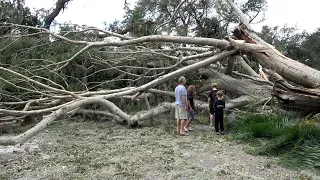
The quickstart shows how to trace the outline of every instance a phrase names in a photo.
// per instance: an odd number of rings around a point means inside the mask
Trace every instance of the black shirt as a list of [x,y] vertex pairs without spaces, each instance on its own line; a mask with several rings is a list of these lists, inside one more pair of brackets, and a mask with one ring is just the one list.
[[223,114],[223,110],[225,107],[225,102],[222,98],[221,100],[217,99],[214,101],[215,114]]
[[211,89],[208,93],[208,95],[210,99],[210,104],[209,102],[211,108],[212,106],[213,108],[213,104],[216,99],[216,94],[218,90],[216,88],[215,90]]
[[193,94],[189,93],[187,95],[187,99],[190,103],[191,108],[194,109],[194,103]]

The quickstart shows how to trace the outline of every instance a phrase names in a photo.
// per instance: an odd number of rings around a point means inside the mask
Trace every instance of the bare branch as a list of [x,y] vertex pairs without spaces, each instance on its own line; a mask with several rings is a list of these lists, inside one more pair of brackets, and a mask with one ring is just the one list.
[[55,9],[45,18],[45,22],[44,27],[48,29],[49,29],[52,22],[56,17],[57,16],[58,16],[61,10],[65,8],[66,4],[71,0],[57,0]]
[[76,112],[76,114],[97,114],[105,116],[111,117],[116,120],[116,121],[121,122],[121,118],[118,116],[114,114],[106,112],[106,111],[91,110],[87,109],[78,109]]
[[[94,27],[90,27],[87,29],[85,30],[92,30],[96,31],[101,32],[109,36],[110,36],[119,37],[117,38],[128,40],[133,38],[128,36],[127,36],[116,33],[110,31],[99,29]],[[99,37],[101,36],[100,34]]]
[[57,92],[63,93],[64,94],[68,94],[76,98],[78,98],[78,96],[68,91],[57,89],[46,85],[32,79],[25,76],[21,74],[6,68],[2,67],[0,67],[0,70],[7,72],[22,78],[39,86],[43,88]]
[[231,1],[233,0],[227,0],[228,4],[235,10],[238,15],[239,19],[242,25],[243,24],[247,26],[247,27],[251,29],[251,27],[248,19],[244,13],[236,6],[234,2]]
[[250,76],[245,74],[240,73],[235,71],[231,72],[236,75],[241,76],[246,78],[251,79],[255,81],[271,85],[272,87],[274,84],[272,82],[265,80],[259,77]]
[[184,1],[181,1],[171,16],[169,20],[163,23],[156,28],[155,29],[153,33],[154,34],[158,29],[167,24],[173,21],[175,17],[175,16],[180,9],[180,8],[186,1],[187,0],[182,0]]
[[240,63],[241,65],[249,75],[255,77],[259,77],[259,76],[246,62],[241,56],[238,56],[239,60],[240,58]]
[[168,80],[188,72],[207,66],[220,60],[221,59],[228,57],[235,54],[238,51],[236,50],[230,50],[232,51],[228,51],[222,52],[214,56],[201,61],[188,66],[182,68],[175,71],[162,76],[152,81],[134,89],[121,92],[108,95],[102,95],[102,97],[107,99],[113,97],[126,95],[148,90],[149,89],[154,86],[158,85],[167,81]]

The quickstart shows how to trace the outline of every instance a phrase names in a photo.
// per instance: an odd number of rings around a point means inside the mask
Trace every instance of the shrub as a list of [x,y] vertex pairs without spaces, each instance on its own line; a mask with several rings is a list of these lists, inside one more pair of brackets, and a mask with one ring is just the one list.
[[295,168],[320,168],[320,124],[314,120],[306,120],[300,119],[294,116],[290,116],[275,114],[249,114],[238,121],[233,128],[233,135],[235,139],[243,141],[253,141],[262,138],[267,140],[268,143],[260,144],[251,151],[251,153],[259,155],[272,155],[279,156],[282,164]]

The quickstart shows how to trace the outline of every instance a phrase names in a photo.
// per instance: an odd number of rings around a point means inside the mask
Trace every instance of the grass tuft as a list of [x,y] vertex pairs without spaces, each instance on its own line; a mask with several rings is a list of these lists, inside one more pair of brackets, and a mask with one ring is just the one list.
[[[296,169],[307,168],[311,168],[320,169],[320,124],[315,120],[304,120],[294,116],[274,114],[251,114],[242,117],[233,127],[233,137],[237,140],[246,142],[250,142],[256,146],[249,152],[258,155],[268,155],[279,156],[283,165]],[[253,143],[255,142],[259,142],[261,143]],[[264,143],[260,142],[264,141]]]

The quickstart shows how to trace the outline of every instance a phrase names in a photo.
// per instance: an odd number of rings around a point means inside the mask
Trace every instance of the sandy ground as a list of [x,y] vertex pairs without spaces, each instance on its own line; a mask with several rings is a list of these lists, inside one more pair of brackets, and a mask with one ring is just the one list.
[[47,130],[41,133],[21,147],[0,147],[0,179],[26,179],[30,180],[37,179],[122,179],[148,179],[152,180],[163,179],[220,179],[224,180],[231,179],[320,179],[315,172],[295,171],[286,169],[277,165],[277,159],[270,157],[253,156],[246,153],[247,145],[237,143],[229,140],[229,135],[220,136],[215,135],[212,128],[202,125],[193,125],[193,130],[187,138],[175,135],[174,123],[170,125],[156,125],[152,127],[146,127],[135,129],[131,129],[109,122],[77,122],[62,120],[52,124]]

